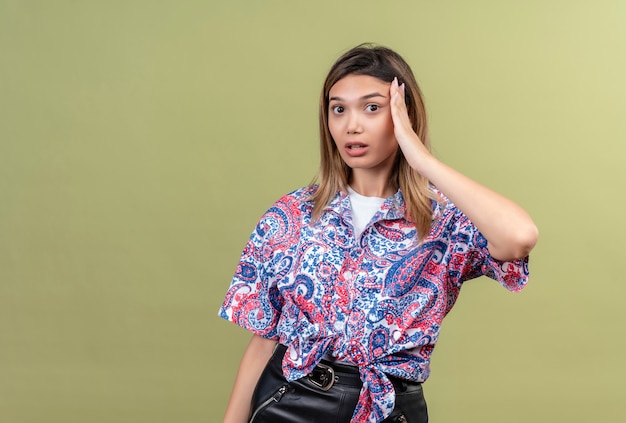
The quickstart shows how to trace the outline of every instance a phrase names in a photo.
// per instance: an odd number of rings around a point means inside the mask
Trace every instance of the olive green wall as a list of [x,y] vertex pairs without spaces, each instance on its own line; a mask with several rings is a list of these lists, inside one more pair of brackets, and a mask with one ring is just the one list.
[[215,422],[221,418],[247,333],[215,316],[241,250],[258,217],[279,195],[309,182],[316,171],[317,93],[330,63],[344,50],[363,41],[376,41],[398,50],[412,65],[427,98],[435,155],[476,179],[512,197],[528,209],[541,229],[541,240],[531,258],[531,284],[520,294],[511,294],[485,278],[468,283],[447,321],[434,356],[432,377],[425,386],[432,422],[626,422],[624,387],[625,286],[623,273],[626,139],[626,2],[617,0],[447,1],[138,1],[0,0],[0,423]]

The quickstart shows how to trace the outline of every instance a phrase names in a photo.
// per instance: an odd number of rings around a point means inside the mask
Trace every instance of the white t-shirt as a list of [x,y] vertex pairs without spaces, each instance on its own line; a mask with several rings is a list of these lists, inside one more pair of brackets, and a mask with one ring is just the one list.
[[347,187],[352,209],[352,220],[355,232],[355,238],[358,238],[372,218],[380,208],[385,201],[385,198],[363,196],[355,191],[349,186]]

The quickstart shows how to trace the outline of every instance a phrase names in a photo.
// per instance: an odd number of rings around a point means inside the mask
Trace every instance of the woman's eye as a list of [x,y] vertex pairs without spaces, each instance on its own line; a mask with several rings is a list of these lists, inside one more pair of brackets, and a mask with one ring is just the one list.
[[371,112],[377,111],[379,108],[379,106],[375,104],[371,104],[366,107],[367,110]]
[[342,106],[334,106],[332,109],[333,113],[334,113],[338,114],[343,113],[344,109]]

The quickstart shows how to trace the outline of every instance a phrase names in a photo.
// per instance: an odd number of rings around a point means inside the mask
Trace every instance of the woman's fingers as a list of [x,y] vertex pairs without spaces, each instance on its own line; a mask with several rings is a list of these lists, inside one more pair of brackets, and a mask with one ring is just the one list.
[[396,131],[396,135],[398,135],[398,129],[406,125],[402,120],[408,120],[408,116],[404,102],[402,99],[403,96],[400,88],[398,84],[397,78],[394,78],[391,85],[390,90],[392,120],[393,120]]
[[408,113],[407,107],[405,101],[405,91],[406,87],[404,83],[400,85],[395,77],[390,86],[391,108],[392,119],[394,126],[394,134],[399,145],[407,161],[412,168],[418,170],[419,164],[425,157],[429,155],[428,151],[419,138],[413,129]]
[[399,85],[397,78],[395,77],[390,86],[391,108],[392,119],[394,124],[394,131],[397,139],[401,146],[403,142],[413,137],[417,137],[412,128],[408,113],[404,99],[405,84]]

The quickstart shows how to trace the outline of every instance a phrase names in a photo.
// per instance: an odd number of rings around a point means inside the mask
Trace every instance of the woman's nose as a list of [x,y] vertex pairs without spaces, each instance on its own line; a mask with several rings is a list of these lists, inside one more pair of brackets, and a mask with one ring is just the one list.
[[351,112],[348,120],[347,131],[348,134],[361,133],[362,129],[360,121],[358,114],[353,112],[352,114]]

